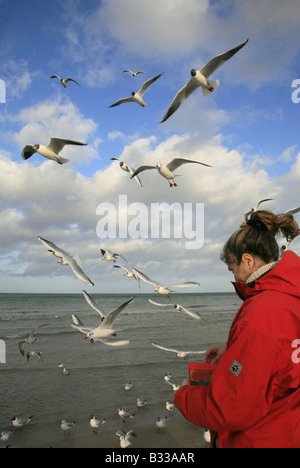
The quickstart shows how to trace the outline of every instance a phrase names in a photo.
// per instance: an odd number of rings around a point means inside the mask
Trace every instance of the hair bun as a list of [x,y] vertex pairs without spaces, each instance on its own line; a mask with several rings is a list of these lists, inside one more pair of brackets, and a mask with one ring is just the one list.
[[247,221],[247,225],[251,227],[260,231],[267,231],[269,230],[267,226],[264,222],[257,218],[253,218],[253,217]]

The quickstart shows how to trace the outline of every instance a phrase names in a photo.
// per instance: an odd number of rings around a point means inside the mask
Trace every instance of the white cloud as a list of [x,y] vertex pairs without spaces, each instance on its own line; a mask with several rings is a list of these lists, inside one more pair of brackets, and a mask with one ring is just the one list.
[[[276,199],[267,206],[278,211],[290,208],[295,204],[291,190],[285,192],[285,187],[297,187],[299,159],[290,173],[280,180],[271,180],[265,170],[249,170],[243,159],[243,155],[236,151],[229,151],[222,146],[220,137],[204,142],[195,134],[180,136],[174,136],[159,144],[154,137],[137,140],[125,148],[121,158],[139,164],[167,161],[172,157],[184,155],[193,159],[213,164],[213,168],[184,166],[179,170],[178,187],[170,189],[167,182],[155,171],[144,172],[141,176],[144,185],[142,189],[114,162],[108,168],[97,171],[92,178],[86,178],[70,167],[61,167],[48,160],[37,167],[21,162],[13,162],[3,153],[0,158],[1,185],[3,196],[0,204],[1,218],[0,231],[3,239],[1,244],[2,274],[12,278],[15,272],[25,272],[19,283],[31,276],[36,278],[50,275],[48,281],[62,290],[61,275],[66,276],[66,287],[79,291],[81,286],[68,270],[62,270],[37,241],[36,237],[40,235],[64,247],[73,254],[78,254],[88,273],[103,293],[102,286],[135,289],[133,283],[127,282],[110,269],[110,265],[100,264],[100,246],[120,251],[137,267],[159,281],[166,282],[190,279],[200,281],[205,290],[226,289],[228,284],[228,274],[219,260],[220,249],[228,237],[242,222],[244,212],[256,204],[259,199],[269,196]],[[98,239],[96,229],[100,217],[95,213],[99,203],[108,202],[118,206],[120,194],[127,195],[128,205],[138,201],[150,207],[150,203],[205,203],[205,244],[200,250],[186,250],[184,243],[175,239]],[[1,284],[3,289],[8,280],[2,279]],[[220,283],[216,286],[215,277],[220,278]]]

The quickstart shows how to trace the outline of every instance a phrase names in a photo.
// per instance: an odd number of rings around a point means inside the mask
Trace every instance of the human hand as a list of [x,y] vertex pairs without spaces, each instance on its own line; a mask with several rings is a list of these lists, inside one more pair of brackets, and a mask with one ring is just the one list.
[[226,344],[221,344],[219,345],[214,345],[208,349],[205,355],[204,362],[205,360],[205,363],[217,364],[225,352],[227,347]]

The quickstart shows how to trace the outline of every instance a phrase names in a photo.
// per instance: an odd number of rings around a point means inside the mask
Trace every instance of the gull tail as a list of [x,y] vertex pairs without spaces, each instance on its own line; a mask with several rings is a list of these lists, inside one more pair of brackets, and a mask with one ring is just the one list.
[[208,84],[210,87],[210,89],[204,88],[202,88],[202,92],[204,96],[208,96],[212,94],[213,92],[217,90],[220,84],[220,81],[218,80],[207,80]]
[[59,164],[65,164],[69,162],[69,159],[64,158],[60,157],[58,159]]

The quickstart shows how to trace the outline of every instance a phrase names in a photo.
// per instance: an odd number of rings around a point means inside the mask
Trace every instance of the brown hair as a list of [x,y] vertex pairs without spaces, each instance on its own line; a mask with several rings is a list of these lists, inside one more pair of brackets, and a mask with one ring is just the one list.
[[289,243],[300,234],[300,229],[291,214],[281,214],[277,215],[269,211],[260,210],[252,213],[248,220],[244,222],[236,232],[235,231],[224,246],[221,258],[226,264],[233,255],[236,259],[239,265],[245,252],[258,257],[266,263],[273,261],[277,261],[279,257],[279,247],[276,239],[281,233]]

